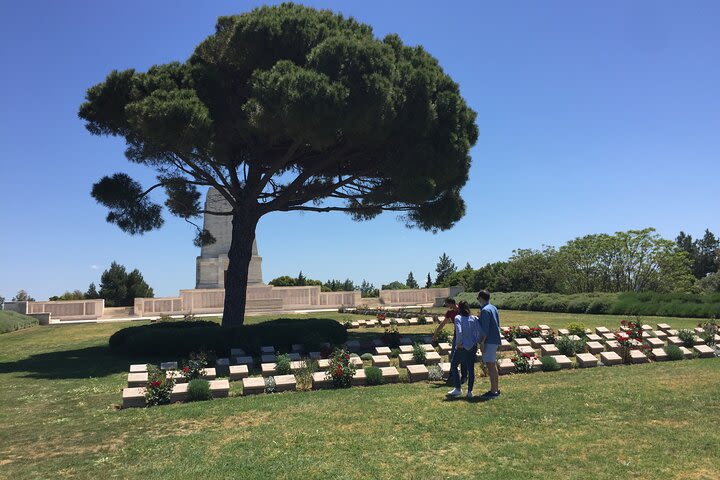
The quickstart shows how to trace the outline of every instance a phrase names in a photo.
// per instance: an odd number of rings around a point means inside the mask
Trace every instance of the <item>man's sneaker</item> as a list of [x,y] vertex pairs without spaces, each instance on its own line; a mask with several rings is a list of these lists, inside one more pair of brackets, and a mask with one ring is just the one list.
[[448,396],[455,397],[462,395],[462,391],[459,389],[455,388],[447,393]]
[[469,399],[473,399],[474,395],[473,395],[472,391],[468,391],[467,394],[467,398]]
[[482,398],[489,399],[500,397],[501,393],[500,391],[495,392],[489,391],[482,395]]

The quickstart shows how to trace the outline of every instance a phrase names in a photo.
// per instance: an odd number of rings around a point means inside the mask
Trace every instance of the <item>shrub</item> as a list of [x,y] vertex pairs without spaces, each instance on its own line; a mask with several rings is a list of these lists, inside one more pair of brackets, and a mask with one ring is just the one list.
[[424,364],[426,360],[426,352],[423,346],[419,343],[415,343],[413,347],[413,353],[412,353],[414,361],[419,364]]
[[544,356],[539,358],[542,365],[542,371],[557,371],[561,369],[561,367],[557,361],[553,357],[549,356]]
[[201,401],[208,400],[212,399],[212,394],[210,390],[210,384],[207,380],[201,379],[193,379],[188,383],[187,398],[189,402],[196,401]]
[[505,339],[511,342],[516,338],[519,338],[523,336],[522,330],[517,326],[512,326],[512,325],[508,327],[503,331],[503,337],[504,335]]
[[12,311],[8,311],[0,310],[0,334],[14,331],[30,327],[36,326],[40,323],[37,319]]
[[642,345],[642,329],[640,320],[634,321],[636,322],[621,320],[621,325],[625,327],[625,331],[616,333],[615,338],[619,345],[618,355],[620,355],[625,363],[630,363],[631,360],[630,355],[631,350],[636,349],[646,351],[650,348],[646,345]]
[[400,335],[398,329],[396,325],[391,325],[388,327],[386,327],[384,332],[382,336],[382,341],[388,346],[392,348],[397,348],[400,343]]
[[531,360],[538,357],[535,355],[527,353],[516,353],[511,360],[514,364],[516,373],[532,373],[532,369]]
[[441,369],[440,366],[436,365],[432,365],[428,367],[428,379],[431,381],[439,381],[443,380],[443,374]]
[[384,383],[384,379],[383,378],[381,369],[377,367],[372,366],[370,367],[365,367],[364,371],[365,371],[367,385],[380,385]]
[[[250,354],[259,354],[259,346],[270,344],[284,351],[289,351],[293,343],[303,343],[307,346],[309,340],[320,343],[342,344],[347,340],[347,330],[338,322],[328,319],[278,319],[260,323],[235,327],[222,327],[214,322],[198,320],[190,321],[157,322],[147,325],[127,327],[114,333],[110,338],[109,343],[112,351],[141,356],[187,357],[191,352],[202,350],[220,352],[228,351],[232,347],[240,347]],[[306,351],[317,351],[317,349],[309,349]]]
[[281,354],[276,357],[276,375],[286,375],[292,373],[291,368],[290,361],[291,363],[290,357],[286,354]]
[[393,358],[397,358],[400,354],[401,352],[399,348],[392,348],[390,356]]
[[[493,302],[499,309],[578,313],[628,315],[651,315],[708,318],[720,316],[720,293],[698,294],[643,292],[611,293],[586,293],[568,294],[525,292],[493,292]],[[458,295],[455,299],[469,301],[472,307],[477,307],[476,293],[466,292]]]
[[421,325],[425,325],[427,324],[427,320],[426,320],[425,316],[422,316],[418,318],[418,324]]
[[574,356],[575,354],[583,351],[585,347],[585,339],[574,340],[568,336],[561,336],[556,340],[555,344],[561,354],[570,357]]
[[323,340],[321,336],[317,333],[313,332],[309,332],[300,338],[300,342],[303,346],[304,352],[316,352],[320,350]]
[[438,343],[444,343],[449,342],[450,338],[450,336],[449,332],[444,329],[442,329],[437,333],[436,337]]
[[694,340],[695,334],[693,331],[686,329],[681,329],[678,333],[678,338],[683,342],[683,346],[687,348],[692,348],[694,345]]
[[567,325],[567,329],[571,335],[584,336],[585,334],[586,327],[584,323],[580,322],[572,322]]
[[190,381],[198,379],[202,376],[204,368],[207,367],[207,354],[202,351],[198,352],[191,352],[189,360],[183,361],[183,375]]
[[680,360],[684,359],[684,355],[678,346],[674,345],[668,345],[664,347],[664,348],[669,360],[673,361]]
[[720,332],[720,328],[718,324],[714,318],[707,322],[699,325],[699,327],[703,327],[704,331],[700,336],[706,345],[711,347],[715,347],[715,336]]
[[[585,313],[590,314],[603,314],[608,313],[612,304],[610,300],[603,298],[591,301],[588,306]],[[631,313],[629,312],[623,312],[626,313]]]
[[371,361],[373,355],[370,353],[365,353],[360,356],[360,358],[364,361]]
[[332,381],[334,388],[349,388],[352,384],[352,379],[356,369],[349,361],[350,357],[349,353],[343,349],[336,349],[332,354],[330,358],[329,367],[326,373],[326,378]]
[[265,381],[265,393],[274,393],[276,389],[276,384],[273,376],[270,376],[265,378],[264,383]]
[[312,388],[312,374],[319,370],[319,365],[317,360],[309,358],[305,358],[302,363],[300,368],[295,373],[296,378],[298,387],[303,390],[308,390]]
[[174,380],[168,379],[166,373],[152,364],[148,369],[148,382],[146,386],[146,392],[145,396],[148,407],[166,404],[170,403],[172,389],[174,385]]

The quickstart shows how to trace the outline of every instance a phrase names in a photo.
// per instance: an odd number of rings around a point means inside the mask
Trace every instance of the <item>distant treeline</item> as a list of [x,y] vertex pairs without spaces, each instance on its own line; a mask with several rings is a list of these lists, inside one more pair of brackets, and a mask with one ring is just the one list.
[[489,290],[493,292],[523,292],[530,291],[548,293],[639,292],[720,293],[720,241],[708,229],[700,240],[694,240],[683,232],[674,241],[663,238],[652,228],[609,234],[594,234],[574,239],[558,248],[548,246],[541,250],[527,249],[516,249],[508,260],[491,263],[475,270],[468,265],[463,270],[454,270],[439,283],[443,286],[461,285],[466,291]]
[[[610,234],[593,234],[573,239],[558,248],[546,246],[541,249],[516,249],[508,260],[491,263],[475,269],[467,262],[463,269],[458,269],[452,259],[445,253],[440,256],[436,266],[434,280],[429,272],[424,282],[419,283],[411,270],[404,282],[396,280],[380,286],[384,290],[460,286],[466,291],[476,292],[483,288],[493,292],[532,292],[568,294],[606,292],[720,293],[720,240],[708,229],[698,240],[681,231],[674,241],[662,238],[653,227]],[[293,286],[318,285],[325,291],[347,291],[359,289],[364,297],[378,297],[378,288],[364,280],[359,285],[349,279],[322,281],[306,278],[301,271],[297,277],[283,276],[274,279],[269,283],[276,286]]]
[[[585,293],[571,294],[524,292],[493,292],[490,301],[500,309],[570,313],[658,316],[692,317],[703,318],[720,317],[720,294],[692,294],[645,292],[641,293]],[[467,292],[458,295],[457,300],[467,300],[475,309],[479,306],[476,299],[476,293]]]

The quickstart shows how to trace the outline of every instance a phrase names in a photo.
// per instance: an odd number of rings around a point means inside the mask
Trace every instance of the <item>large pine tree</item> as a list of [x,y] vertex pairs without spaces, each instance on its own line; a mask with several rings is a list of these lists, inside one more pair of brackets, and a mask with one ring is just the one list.
[[[248,273],[256,226],[265,214],[290,211],[345,212],[358,221],[373,218],[384,211],[400,212],[404,224],[434,231],[451,228],[466,212],[459,192],[467,181],[470,164],[469,151],[479,136],[474,114],[460,94],[459,86],[441,68],[438,61],[420,46],[406,46],[396,34],[377,39],[369,26],[330,12],[286,3],[219,19],[214,33],[201,43],[187,61],[156,65],[144,72],[129,70],[110,72],[105,81],[89,89],[79,114],[92,134],[118,136],[126,140],[128,161],[154,168],[158,181],[146,189],[123,172],[104,177],[93,187],[92,196],[110,210],[107,219],[131,234],[141,234],[163,225],[162,205],[152,200],[150,193],[164,190],[168,212],[191,222],[202,214],[199,188],[215,187],[228,202],[229,210],[206,213],[232,216],[232,237],[225,289],[224,325],[236,325],[244,322]],[[208,232],[198,229],[197,245],[214,241]]]

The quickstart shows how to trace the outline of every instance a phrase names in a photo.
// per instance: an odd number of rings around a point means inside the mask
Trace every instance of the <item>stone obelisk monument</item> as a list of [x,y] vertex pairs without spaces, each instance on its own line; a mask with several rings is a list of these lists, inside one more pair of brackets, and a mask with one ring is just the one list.
[[[225,279],[225,273],[228,267],[228,254],[232,237],[232,217],[228,215],[215,215],[204,213],[204,228],[210,232],[217,241],[213,244],[201,247],[201,254],[196,260],[196,289],[224,289]],[[227,201],[215,188],[211,187],[207,193],[205,204],[205,210],[221,212],[230,211],[230,206]],[[252,257],[249,267],[248,286],[262,284],[262,272],[261,267],[262,259],[258,254],[257,245],[254,241],[252,249]]]

